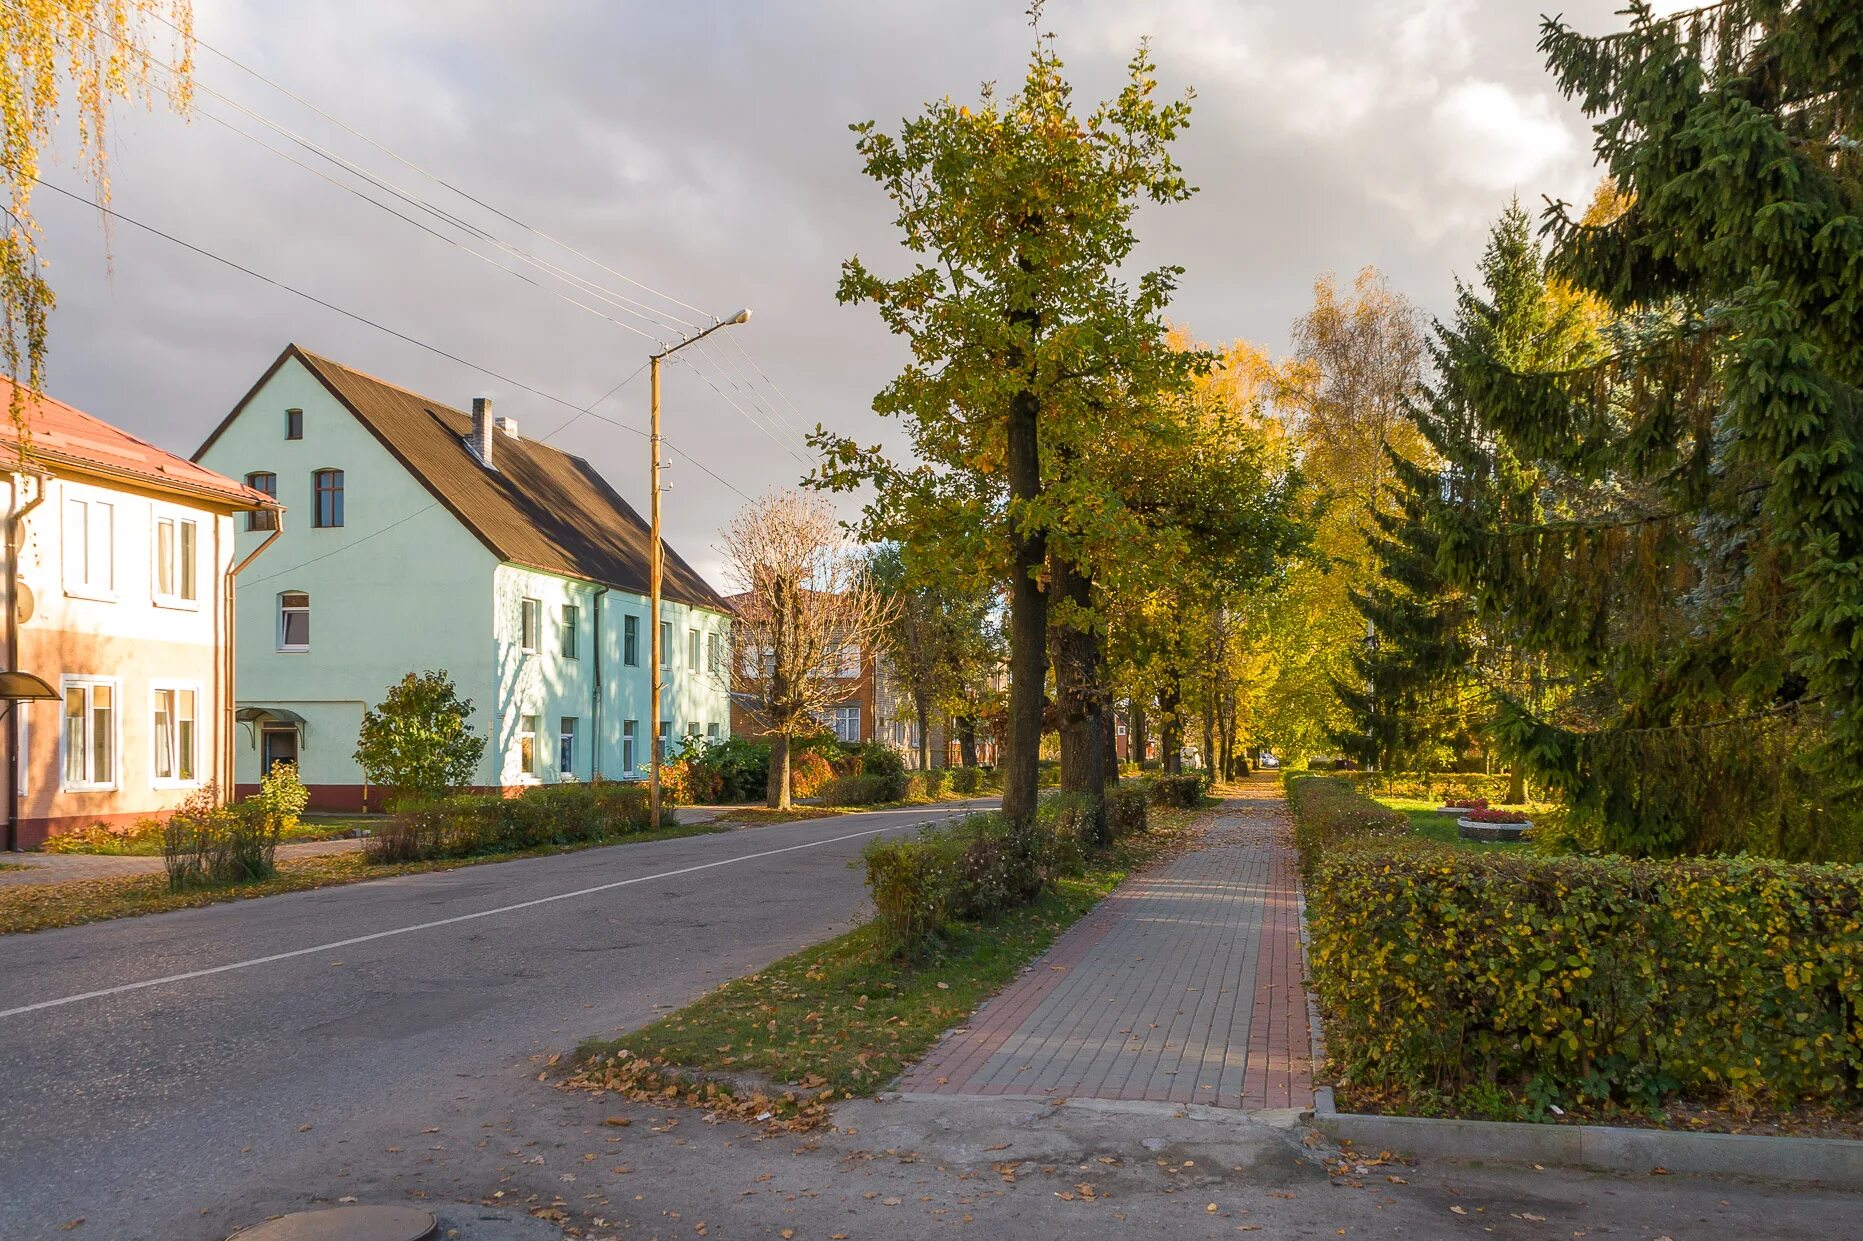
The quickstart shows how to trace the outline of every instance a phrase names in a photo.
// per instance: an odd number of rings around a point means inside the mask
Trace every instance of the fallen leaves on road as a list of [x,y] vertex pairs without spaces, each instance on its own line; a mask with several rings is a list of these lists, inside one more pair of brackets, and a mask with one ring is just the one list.
[[[771,1132],[810,1130],[826,1123],[833,1090],[739,1093],[732,1085],[683,1072],[667,1062],[622,1050],[587,1063],[562,1083],[564,1089],[611,1091],[637,1101],[659,1105],[682,1104],[704,1110],[709,1118],[765,1124]],[[627,1118],[611,1117],[604,1123],[626,1125]]]

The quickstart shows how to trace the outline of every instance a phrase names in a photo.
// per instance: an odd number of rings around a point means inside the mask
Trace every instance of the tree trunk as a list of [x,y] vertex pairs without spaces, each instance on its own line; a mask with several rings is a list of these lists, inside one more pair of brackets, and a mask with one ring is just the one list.
[[1142,697],[1135,693],[1130,701],[1129,735],[1129,744],[1132,760],[1142,766],[1148,756],[1147,714]]
[[978,766],[977,738],[976,721],[974,717],[966,715],[957,717],[956,728],[960,751],[960,763],[967,768],[974,768]]
[[1162,719],[1161,742],[1161,768],[1167,774],[1182,774],[1182,722],[1180,716],[1181,694],[1176,676],[1172,674],[1159,696]]
[[1090,807],[1090,835],[1093,840],[1108,843],[1104,801],[1105,773],[1103,660],[1099,642],[1087,622],[1092,604],[1092,580],[1067,558],[1058,553],[1051,556],[1051,580],[1056,595],[1067,605],[1071,620],[1052,626],[1051,637],[1059,725],[1061,789],[1086,799]]
[[768,780],[766,790],[766,805],[771,808],[786,809],[791,807],[790,738],[785,734],[778,733],[770,736],[771,750]]
[[1211,771],[1213,775],[1217,774],[1216,765],[1217,758],[1216,749],[1215,707],[1213,702],[1206,700],[1202,713],[1202,726],[1203,732],[1202,759],[1204,767]]
[[[1011,520],[1011,563],[1008,710],[1002,758],[1003,780],[1002,812],[1009,821],[1020,826],[1032,825],[1038,798],[1038,762],[1047,662],[1047,598],[1037,577],[1046,559],[1046,532],[1019,513]],[[1012,396],[1007,421],[1007,480],[1012,505],[1037,500],[1041,493],[1038,429],[1039,402],[1035,392],[1025,389]]]
[[1523,804],[1526,799],[1524,764],[1516,758],[1512,763],[1508,788],[1504,804],[1515,805]]
[[918,733],[918,758],[920,771],[928,771],[931,767],[930,708],[929,698],[921,691],[915,691],[913,695]]
[[1109,699],[1108,704],[1101,714],[1101,725],[1103,768],[1107,784],[1116,783],[1120,778],[1120,764],[1117,750],[1116,729],[1116,710],[1111,707]]

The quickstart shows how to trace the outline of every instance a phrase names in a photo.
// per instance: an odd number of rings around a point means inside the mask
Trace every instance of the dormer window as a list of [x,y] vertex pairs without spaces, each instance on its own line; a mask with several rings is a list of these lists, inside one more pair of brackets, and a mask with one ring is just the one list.
[[289,440],[301,440],[303,436],[303,411],[299,408],[290,408],[285,411],[285,419],[286,423],[285,438]]

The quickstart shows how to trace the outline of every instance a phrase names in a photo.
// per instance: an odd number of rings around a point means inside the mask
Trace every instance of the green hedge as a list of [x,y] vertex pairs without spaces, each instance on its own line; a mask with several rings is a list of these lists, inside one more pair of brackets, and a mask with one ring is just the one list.
[[896,955],[917,957],[936,946],[941,931],[952,921],[983,919],[1032,900],[1058,877],[1081,873],[1091,850],[1085,834],[1092,817],[1083,799],[1061,795],[1043,799],[1031,831],[1018,831],[998,812],[984,812],[925,829],[913,837],[872,841],[863,852],[868,890],[874,902],[881,941]]
[[1200,805],[1208,785],[1201,774],[1187,773],[1179,775],[1158,775],[1148,781],[1150,804],[1166,807],[1194,808]]
[[952,768],[949,773],[952,791],[961,795],[974,795],[985,786],[985,774],[980,768]]
[[1448,1097],[1499,1089],[1531,1110],[1558,1104],[1611,1102],[1650,1107],[1668,1098],[1856,1105],[1863,1082],[1863,868],[1732,860],[1657,862],[1464,852],[1395,837],[1390,819],[1338,779],[1289,779],[1301,847],[1311,872],[1308,896],[1313,984],[1324,1013],[1327,1052],[1347,1082],[1380,1091]]
[[[494,795],[458,795],[402,812],[373,830],[365,845],[365,855],[370,862],[395,862],[521,850],[548,845],[591,841],[646,831],[651,826],[648,790],[644,784],[605,781],[537,786],[513,798]],[[663,809],[662,826],[674,825],[673,812]]]
[[1114,839],[1143,833],[1149,829],[1149,790],[1137,781],[1125,780],[1109,786],[1106,795],[1108,828]]

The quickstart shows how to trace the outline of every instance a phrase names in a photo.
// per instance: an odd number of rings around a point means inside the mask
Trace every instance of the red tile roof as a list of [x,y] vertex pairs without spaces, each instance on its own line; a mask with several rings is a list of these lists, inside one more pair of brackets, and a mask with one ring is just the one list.
[[[150,444],[98,418],[52,398],[26,391],[24,395],[24,418],[27,434],[25,469],[68,469],[214,500],[236,509],[275,508],[277,502],[253,488]],[[10,417],[0,416],[0,467],[18,468],[20,441],[18,428]],[[10,409],[15,385],[0,375],[0,415]]]

